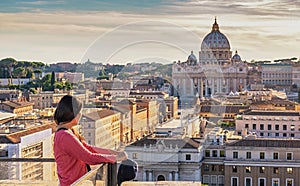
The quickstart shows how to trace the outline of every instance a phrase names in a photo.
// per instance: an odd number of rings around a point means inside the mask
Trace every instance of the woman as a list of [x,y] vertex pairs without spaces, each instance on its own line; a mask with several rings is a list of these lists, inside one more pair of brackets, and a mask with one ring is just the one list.
[[81,113],[82,105],[77,99],[69,95],[65,95],[60,101],[58,105],[54,114],[54,120],[58,126],[55,134],[54,141],[54,154],[57,165],[57,170],[59,181],[61,186],[69,185],[84,175],[89,170],[89,165],[93,165],[106,162],[113,163],[127,159],[126,153],[122,152],[115,151],[108,149],[104,149],[96,147],[89,145],[85,142],[83,138],[77,131],[73,129],[73,126],[76,126],[79,121],[81,117]]

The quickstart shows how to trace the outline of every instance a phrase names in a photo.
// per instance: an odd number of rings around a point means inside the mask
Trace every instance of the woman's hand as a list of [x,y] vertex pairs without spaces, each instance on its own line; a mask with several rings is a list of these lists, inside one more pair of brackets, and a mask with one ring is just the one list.
[[122,161],[128,159],[128,157],[127,153],[123,151],[124,152],[119,152],[115,155],[118,155],[116,157],[117,161]]

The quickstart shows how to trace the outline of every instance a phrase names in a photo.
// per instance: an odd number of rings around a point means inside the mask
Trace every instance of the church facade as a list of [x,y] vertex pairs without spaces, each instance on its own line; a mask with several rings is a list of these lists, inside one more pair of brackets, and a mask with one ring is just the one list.
[[220,30],[216,18],[211,31],[211,32],[205,36],[202,42],[200,51],[199,52],[199,59],[194,55],[192,51],[185,62],[174,62],[172,69],[172,82],[175,89],[175,94],[180,97],[180,100],[187,103],[197,98],[211,97],[216,94],[227,94],[231,92],[238,92],[246,89],[248,85],[247,80],[248,68],[247,64],[243,61],[236,51],[233,56],[232,53],[229,41],[225,35]]

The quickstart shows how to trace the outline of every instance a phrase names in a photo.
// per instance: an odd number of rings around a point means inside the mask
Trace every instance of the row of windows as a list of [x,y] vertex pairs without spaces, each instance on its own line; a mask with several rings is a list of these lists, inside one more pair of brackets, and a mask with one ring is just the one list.
[[218,150],[220,151],[216,150],[205,150],[205,157],[225,157],[225,151],[223,150]]
[[[291,152],[286,152],[286,160],[293,160],[293,153]],[[273,158],[274,160],[278,160],[279,158],[279,153],[277,152],[273,152]],[[233,153],[233,157],[234,159],[238,159],[239,157],[239,153],[238,151],[234,151]],[[265,159],[265,152],[259,152],[259,159]],[[252,152],[246,152],[246,159],[251,159],[252,157]]]
[[291,73],[262,73],[262,77],[264,78],[264,77],[268,78],[267,77],[271,78],[278,77],[290,77],[291,79],[292,75]]
[[203,165],[203,169],[205,172],[212,171],[217,172],[215,171],[222,172],[223,172],[225,167],[223,166],[225,165],[217,165],[211,164],[213,165],[205,164]]
[[[259,136],[264,137],[262,136],[273,137],[291,137],[291,138],[295,137],[295,134],[293,133],[288,133],[290,134],[284,133],[269,133],[271,132],[267,133],[260,132],[259,135]],[[238,135],[240,135],[243,133],[239,132],[238,131]]]
[[[265,125],[266,124],[260,124],[259,127],[260,130],[265,130],[265,128],[268,130],[280,130],[280,125],[278,124],[274,125],[268,124],[266,128]],[[290,125],[290,131],[295,131],[295,125],[291,124],[293,125]],[[257,130],[257,124],[252,124],[252,130]],[[282,130],[287,130],[288,126],[285,124],[283,125],[282,126]],[[248,129],[249,129],[249,124],[245,124],[245,128]],[[300,124],[298,127],[298,131],[300,131]],[[275,127],[274,128],[274,129],[271,128]]]
[[[247,173],[251,173],[253,168],[254,170],[255,168],[256,167],[247,166],[245,167],[244,168],[244,172]],[[259,173],[263,174],[266,173],[266,168],[262,166],[258,167],[259,169]],[[289,167],[287,168],[285,169],[287,170],[285,170],[287,174],[293,174],[293,168]],[[273,174],[279,174],[279,167],[273,167]],[[234,173],[238,173],[238,166],[232,166],[232,172]]]
[[[231,186],[239,186],[239,178],[237,177],[231,177]],[[252,186],[253,182],[252,184],[252,178],[250,177],[245,177],[244,180],[244,184],[241,184],[247,186]],[[272,178],[271,184],[272,182],[271,186],[279,186],[280,184],[280,178]],[[258,178],[258,182],[257,185],[260,186],[266,186],[266,178]],[[294,186],[294,180],[291,178],[287,178],[285,182],[285,186]]]

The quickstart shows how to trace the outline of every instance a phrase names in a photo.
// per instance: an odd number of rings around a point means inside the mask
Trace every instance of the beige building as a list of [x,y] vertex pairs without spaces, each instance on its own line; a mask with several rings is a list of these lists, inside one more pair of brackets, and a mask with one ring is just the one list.
[[2,101],[4,102],[0,102],[0,109],[3,110],[16,114],[18,116],[23,116],[25,114],[31,113],[33,110],[33,103],[29,102],[18,101]]
[[56,106],[62,97],[68,94],[71,94],[71,92],[65,92],[57,90],[53,91],[41,91],[36,94],[31,94],[30,93],[29,98],[32,103],[34,103],[34,109],[42,109],[54,107]]
[[[261,67],[261,79],[263,84],[268,85],[273,85],[277,87],[283,88],[287,88],[289,89],[293,83],[293,66],[290,64],[262,64]],[[294,73],[295,75],[296,77],[296,73]]]
[[226,93],[240,91],[247,88],[247,79],[248,67],[246,63],[242,61],[237,52],[232,56],[232,53],[229,41],[225,35],[220,32],[219,26],[215,20],[210,33],[204,37],[201,45],[201,49],[199,52],[199,62],[193,53],[191,53],[186,62],[182,62],[174,63],[172,71],[172,79],[173,85],[182,101],[192,101],[196,95],[201,98],[205,96],[206,97],[219,93]]
[[120,144],[122,134],[120,129],[121,127],[121,114],[122,113],[107,109],[103,109],[105,110],[100,110],[85,114],[83,114],[81,121],[82,129],[82,133],[86,140],[89,144],[105,148],[109,148],[114,149],[118,148]]
[[21,99],[22,97],[22,91],[18,90],[1,89],[0,89],[0,100],[5,101],[16,101]]
[[287,138],[300,138],[300,122],[299,120],[300,116],[299,112],[295,111],[277,111],[275,110],[271,111],[255,110],[245,112],[241,115],[237,116],[236,121],[236,134],[246,136],[250,131],[252,134],[256,134],[258,137],[262,137]]
[[299,178],[300,170],[300,140],[296,139],[292,141],[285,139],[243,139],[226,145],[226,157],[224,162],[225,168],[224,172],[225,180],[225,185],[236,186],[293,186],[300,185],[300,176]]

